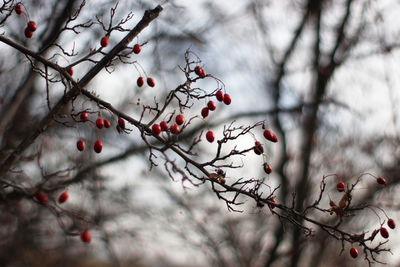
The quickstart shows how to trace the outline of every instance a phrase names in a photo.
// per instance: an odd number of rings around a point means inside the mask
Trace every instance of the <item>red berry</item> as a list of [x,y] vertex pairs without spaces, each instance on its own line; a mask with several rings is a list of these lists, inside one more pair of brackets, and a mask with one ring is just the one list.
[[91,235],[89,231],[87,230],[83,231],[80,235],[80,239],[81,237],[82,242],[89,243],[91,242]]
[[218,90],[216,94],[216,97],[219,102],[222,102],[224,99],[224,92],[223,94],[222,90]]
[[153,87],[155,86],[155,82],[153,78],[149,77],[148,76],[147,81],[148,86]]
[[352,248],[351,247],[350,252],[351,257],[356,258],[358,257],[358,250],[356,248]]
[[85,144],[84,140],[81,139],[77,141],[77,148],[79,151],[83,151],[85,148]]
[[378,177],[377,179],[377,183],[381,185],[386,185],[386,179],[382,177]]
[[101,38],[101,42],[100,43],[102,47],[107,47],[109,42],[109,37],[107,36],[105,36]]
[[153,136],[154,135],[158,135],[162,132],[160,131],[162,130],[160,125],[158,124],[153,124],[152,129]]
[[101,140],[100,139],[96,140],[96,141],[94,145],[94,151],[97,153],[101,153],[103,145]]
[[80,115],[81,122],[82,121],[88,121],[89,120],[89,116],[88,113],[84,112],[83,111]]
[[194,69],[195,73],[199,76],[200,76],[201,70],[202,68],[200,66],[196,66]]
[[277,136],[272,132],[269,130],[265,130],[263,134],[266,139],[272,142],[276,143],[278,140]]
[[178,125],[182,125],[185,121],[185,119],[183,115],[181,114],[180,114],[176,116],[176,120],[175,120]]
[[144,82],[144,78],[141,76],[140,77],[139,76],[137,80],[137,84],[139,87],[143,86]]
[[387,239],[389,237],[389,233],[387,229],[385,227],[381,227],[380,229],[380,233],[382,237]]
[[59,196],[58,201],[60,204],[66,202],[69,197],[69,196],[68,192],[62,192]]
[[180,129],[177,123],[175,123],[171,125],[170,128],[171,133],[176,134],[178,134],[180,131]]
[[341,181],[337,183],[337,189],[339,192],[343,192],[345,189],[345,183]]
[[73,74],[73,69],[74,68],[71,67],[67,68],[67,71],[70,76],[74,75]]
[[104,126],[105,128],[109,128],[111,126],[111,122],[109,120],[105,119],[104,120]]
[[268,174],[270,174],[272,171],[272,169],[270,165],[266,163],[264,165],[264,171]]
[[122,118],[118,118],[118,126],[123,129],[125,129],[125,120]]
[[31,31],[27,28],[26,27],[24,31],[25,37],[30,38],[33,36],[33,32]]
[[231,103],[231,98],[229,94],[224,94],[223,97],[223,101],[226,105],[230,105]]
[[202,78],[206,77],[206,72],[202,67],[200,70],[199,76]]
[[256,140],[255,145],[253,149],[255,153],[255,154],[260,155],[264,152],[262,145],[258,140],[257,142]]
[[204,107],[201,111],[201,114],[203,118],[207,117],[209,114],[209,108],[208,107]]
[[388,225],[391,229],[395,229],[396,225],[394,219],[389,219],[387,223]]
[[17,3],[15,7],[15,11],[18,15],[22,14],[22,6],[19,2],[18,5]]
[[[276,199],[274,198],[272,198],[268,200],[271,201],[269,202],[276,203]],[[275,207],[276,206],[272,204],[268,204],[271,209],[274,209]]]
[[44,204],[48,203],[49,199],[48,195],[44,192],[42,191],[40,191],[36,193],[35,197],[39,203]]
[[141,51],[141,45],[139,44],[135,44],[133,48],[133,52],[136,54],[139,54]]
[[36,22],[32,21],[29,21],[27,24],[27,29],[28,27],[29,31],[33,32],[36,31],[37,25],[36,27]]
[[207,141],[211,143],[214,142],[215,138],[214,132],[210,130],[208,132],[207,130],[206,137]]
[[169,127],[166,121],[162,121],[160,124],[161,130],[164,131],[168,131]]
[[99,118],[96,119],[96,126],[100,129],[102,129],[104,126],[104,120],[103,119],[99,117]]
[[212,111],[214,111],[216,108],[216,106],[214,102],[210,100],[207,104],[208,109]]

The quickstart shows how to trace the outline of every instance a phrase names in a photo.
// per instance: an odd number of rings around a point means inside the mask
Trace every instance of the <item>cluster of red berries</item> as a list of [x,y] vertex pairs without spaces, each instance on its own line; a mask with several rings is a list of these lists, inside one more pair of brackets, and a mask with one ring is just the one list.
[[202,78],[206,77],[206,75],[207,75],[205,70],[201,67],[200,66],[196,66],[194,69],[194,70],[196,74],[197,75]]
[[175,118],[175,123],[174,123],[169,126],[167,122],[165,121],[161,121],[160,124],[155,123],[155,124],[152,125],[152,134],[156,136],[160,134],[162,131],[166,132],[170,131],[172,134],[176,134],[180,133],[181,129],[180,129],[179,125],[183,125],[185,121],[185,118],[183,114],[178,114]]
[[[41,204],[47,204],[49,200],[49,197],[46,192],[42,191],[38,191],[35,195],[36,200]],[[67,201],[69,197],[69,196],[68,192],[65,191],[61,193],[58,198],[58,202],[61,204]]]
[[[27,22],[27,25],[24,31],[25,37],[30,38],[32,38],[34,32],[36,31],[37,27],[36,22],[31,20]],[[22,5],[21,3],[17,3],[14,8],[15,12],[19,15],[23,14],[22,13]]]
[[[153,87],[155,86],[155,82],[154,78],[150,77],[147,77],[146,81],[148,86]],[[144,77],[140,76],[140,78],[139,76],[136,82],[138,86],[138,87],[142,87],[144,84]]]

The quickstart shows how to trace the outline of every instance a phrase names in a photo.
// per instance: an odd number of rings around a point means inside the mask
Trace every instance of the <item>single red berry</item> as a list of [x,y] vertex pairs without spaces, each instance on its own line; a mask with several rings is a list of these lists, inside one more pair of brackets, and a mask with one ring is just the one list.
[[200,76],[201,70],[202,68],[200,66],[196,66],[194,69],[195,73],[199,76]]
[[37,27],[36,22],[32,21],[29,21],[27,24],[27,29],[28,27],[29,31],[33,32],[36,31]]
[[81,139],[77,141],[77,148],[79,151],[83,151],[85,148],[85,141]]
[[387,229],[385,227],[381,227],[380,229],[380,233],[382,237],[387,239],[389,237],[389,233]]
[[59,196],[58,201],[60,204],[66,202],[68,200],[69,196],[68,192],[62,192]]
[[222,102],[224,99],[224,94],[222,90],[218,90],[216,94],[216,97],[219,102]]
[[148,86],[153,87],[155,86],[155,82],[153,78],[149,77],[148,76],[147,81]]
[[104,120],[104,126],[105,128],[109,128],[111,126],[111,122],[109,120],[105,119]]
[[158,135],[162,132],[160,131],[162,130],[160,125],[158,124],[153,124],[152,129],[153,136],[154,135]]
[[139,44],[135,44],[133,47],[133,51],[135,54],[139,54],[141,51],[141,45]]
[[345,183],[342,181],[341,181],[337,183],[337,187],[336,187],[339,192],[343,192],[345,189]]
[[394,219],[389,218],[387,223],[388,225],[391,229],[395,229],[396,225]]
[[94,145],[94,151],[97,153],[101,153],[103,145],[102,141],[100,139],[96,140],[96,141]]
[[214,142],[215,138],[214,132],[210,130],[208,132],[207,130],[206,137],[207,141],[211,143]]
[[104,126],[104,120],[103,119],[99,117],[100,118],[97,118],[95,123],[96,123],[97,128],[102,129]]
[[253,149],[255,153],[255,154],[260,155],[264,152],[262,145],[258,140],[257,142],[256,140],[255,145]]
[[208,107],[204,107],[201,111],[201,114],[203,118],[207,117],[209,114],[209,108]]
[[356,258],[358,257],[358,250],[356,248],[352,248],[351,247],[350,252],[351,257]]
[[48,203],[49,199],[48,195],[44,192],[42,191],[40,191],[36,193],[35,197],[39,203],[44,204]]
[[272,132],[269,130],[265,130],[263,134],[266,139],[272,142],[276,143],[278,140],[277,136]]
[[89,116],[88,113],[84,112],[81,112],[80,117],[81,121],[88,121],[89,120]]
[[140,77],[139,76],[137,80],[137,84],[139,87],[143,86],[144,82],[144,78],[141,76]]
[[22,5],[23,4],[20,3],[16,4],[15,8],[15,12],[19,15],[22,14]]
[[162,131],[168,131],[169,127],[166,121],[161,121],[160,126]]
[[118,118],[118,126],[123,129],[125,129],[125,120],[122,118]]
[[177,123],[175,123],[171,125],[170,128],[171,133],[176,134],[178,134],[180,131],[180,129]]
[[73,69],[74,68],[71,67],[67,68],[67,71],[70,76],[74,75],[73,74]]
[[[272,198],[268,200],[271,201],[269,202],[276,203],[276,199],[274,198]],[[275,205],[273,204],[268,204],[271,209],[274,209],[275,207]]]
[[214,111],[216,108],[216,104],[212,101],[210,100],[207,104],[208,109],[212,111]]
[[81,237],[82,242],[89,243],[91,242],[91,235],[89,231],[87,230],[83,231],[80,235],[80,239]]
[[33,36],[33,32],[31,31],[27,28],[26,27],[24,31],[25,37],[30,38]]
[[264,171],[268,174],[270,174],[272,171],[272,169],[270,165],[266,163],[264,165]]
[[382,177],[378,177],[377,179],[377,183],[381,185],[386,185],[386,179]]
[[199,72],[199,77],[203,78],[206,77],[206,72],[202,67]]
[[178,125],[182,125],[185,121],[185,119],[183,115],[184,114],[180,114],[178,115],[177,115],[175,120]]
[[108,36],[104,36],[103,38],[102,36],[100,43],[102,47],[107,47],[109,42],[109,38]]
[[228,94],[224,94],[223,97],[223,101],[226,105],[230,105],[232,100],[231,99],[230,95]]

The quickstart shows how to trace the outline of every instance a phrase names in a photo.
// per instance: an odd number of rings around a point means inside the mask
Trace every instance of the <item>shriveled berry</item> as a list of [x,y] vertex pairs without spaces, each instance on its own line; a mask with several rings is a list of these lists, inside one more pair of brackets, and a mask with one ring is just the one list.
[[89,116],[88,113],[84,112],[81,112],[80,116],[80,120],[83,121],[88,121],[89,120]]
[[394,219],[390,219],[392,218],[388,219],[387,225],[388,223],[389,228],[394,229],[395,229],[396,225]]
[[138,77],[137,81],[136,81],[138,86],[140,87],[143,86],[144,82],[144,77],[140,76],[141,77]]
[[104,36],[103,38],[102,36],[100,43],[102,47],[107,47],[109,42],[109,38],[108,36]]
[[[276,203],[276,199],[274,198],[270,198],[269,201],[273,203]],[[275,205],[273,204],[268,204],[268,206],[272,209],[276,208],[275,207]]]
[[209,108],[208,107],[204,107],[201,111],[201,114],[203,118],[207,117],[209,114]]
[[118,118],[118,125],[121,129],[125,129],[125,120],[122,118]]
[[91,235],[89,231],[87,230],[83,231],[80,235],[80,239],[81,237],[82,242],[89,243],[91,242]]
[[339,192],[343,192],[345,189],[345,183],[343,181],[339,181],[341,182],[338,182],[336,187]]
[[149,77],[148,76],[147,81],[148,86],[153,87],[155,86],[155,82],[153,78]]
[[224,94],[223,97],[223,101],[226,105],[230,105],[232,100],[231,99],[230,95],[228,94]]
[[256,140],[255,145],[253,149],[255,153],[255,154],[260,155],[264,152],[262,145],[258,140],[257,142]]
[[377,179],[377,183],[381,185],[386,185],[386,179],[382,177],[378,177]]
[[174,134],[178,134],[180,131],[180,129],[177,123],[175,123],[171,125],[170,128],[170,132]]
[[381,227],[380,229],[380,233],[382,237],[387,239],[389,237],[389,233],[387,229],[385,227]]
[[135,54],[139,54],[141,51],[141,45],[139,44],[135,44],[133,47],[133,51]]
[[79,141],[78,139],[76,146],[77,144],[77,148],[79,151],[83,151],[85,148],[85,141],[81,139]]
[[32,32],[36,31],[37,27],[36,22],[32,21],[29,21],[27,24],[27,29],[30,29],[28,30]]
[[183,115],[184,114],[180,114],[176,116],[176,120],[175,120],[178,125],[182,125],[185,121],[185,119]]
[[222,102],[224,99],[224,94],[222,90],[218,90],[216,94],[216,97],[219,102]]
[[66,202],[68,200],[69,196],[68,192],[64,191],[66,192],[62,192],[59,196],[58,201],[60,204]]
[[168,131],[169,127],[166,121],[161,121],[160,126],[162,131]]
[[154,135],[158,135],[162,132],[160,131],[162,130],[160,125],[158,124],[153,124],[152,129],[153,136]]
[[216,104],[212,101],[210,100],[207,104],[208,109],[212,111],[214,111],[216,108]]
[[214,142],[215,138],[214,132],[210,130],[208,132],[207,130],[206,137],[207,141],[211,143]]
[[104,126],[104,120],[103,119],[99,117],[100,118],[97,118],[95,123],[96,123],[97,128],[102,129]]
[[357,249],[356,248],[352,248],[351,247],[350,252],[351,257],[356,258],[358,257],[358,253],[359,254]]
[[111,122],[109,120],[105,119],[104,120],[104,126],[105,128],[109,128],[111,126]]
[[266,163],[264,165],[264,169],[265,173],[270,174],[272,171],[272,169],[270,165]]
[[26,27],[24,31],[25,37],[30,38],[33,36],[33,32],[31,31],[27,28]]
[[66,68],[68,69],[66,70],[69,75],[72,76],[73,76],[73,68],[72,67],[68,67],[70,68]]
[[38,191],[35,195],[35,197],[39,203],[44,204],[48,203],[49,199],[48,195],[44,192],[42,191]]
[[265,130],[263,134],[266,139],[272,142],[276,143],[278,140],[277,136],[272,132],[269,130]]
[[96,141],[94,145],[94,151],[97,153],[101,153],[103,145],[102,141],[100,139],[96,140]]
[[15,11],[18,15],[22,14],[22,5],[23,4],[19,3],[15,5]]

